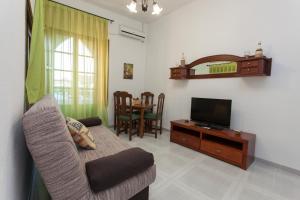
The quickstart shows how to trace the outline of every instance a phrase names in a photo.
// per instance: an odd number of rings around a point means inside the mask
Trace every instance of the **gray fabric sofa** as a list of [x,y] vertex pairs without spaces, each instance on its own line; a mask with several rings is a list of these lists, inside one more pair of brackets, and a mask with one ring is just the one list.
[[50,96],[46,96],[32,107],[23,117],[23,124],[26,141],[28,148],[31,153],[36,166],[40,173],[53,200],[117,200],[140,199],[145,199],[148,193],[149,185],[154,182],[156,175],[156,170],[155,165],[143,172],[109,189],[96,194],[91,191],[87,178],[85,168],[85,163],[106,156],[111,155],[130,148],[128,144],[123,142],[104,126],[99,126],[91,127],[90,129],[96,141],[97,150],[78,150],[70,135],[65,122],[65,119],[54,99]]

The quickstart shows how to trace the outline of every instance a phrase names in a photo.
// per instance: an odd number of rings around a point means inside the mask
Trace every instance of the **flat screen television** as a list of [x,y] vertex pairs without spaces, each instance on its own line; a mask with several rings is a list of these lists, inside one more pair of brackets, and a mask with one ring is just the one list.
[[204,124],[204,126],[219,126],[227,128],[230,128],[231,114],[231,110],[232,100],[219,99],[197,98],[192,98],[191,111],[191,120],[197,122],[201,125],[202,124]]

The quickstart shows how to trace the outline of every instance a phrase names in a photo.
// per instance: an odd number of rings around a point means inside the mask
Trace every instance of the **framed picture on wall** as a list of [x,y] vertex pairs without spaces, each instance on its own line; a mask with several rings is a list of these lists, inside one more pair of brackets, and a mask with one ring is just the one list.
[[133,79],[133,64],[125,63],[124,64],[123,78],[125,79]]

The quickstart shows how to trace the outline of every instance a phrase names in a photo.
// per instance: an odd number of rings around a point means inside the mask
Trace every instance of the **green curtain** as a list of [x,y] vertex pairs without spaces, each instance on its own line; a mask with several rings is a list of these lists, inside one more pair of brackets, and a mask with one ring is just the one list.
[[44,38],[45,34],[44,33],[44,15],[45,9],[44,4],[44,0],[36,0],[35,3],[34,15],[34,19],[32,31],[31,48],[30,50],[28,70],[27,74],[26,83],[27,95],[29,104],[33,104],[46,94],[45,87],[45,67]]
[[[33,103],[45,94],[52,94],[58,102],[64,115],[78,119],[95,116],[99,116],[107,126],[108,86],[108,24],[107,20],[73,9],[51,1],[45,1],[43,6],[44,12],[33,20],[41,20],[40,25],[33,36],[40,40],[37,46],[40,52],[32,52],[32,54],[37,53],[39,59],[34,59],[38,57],[33,55],[33,59],[37,64],[28,71],[34,71],[28,75],[27,82],[31,84],[26,89],[32,92],[36,98],[31,98],[29,102]],[[43,0],[38,0],[39,4],[43,4]],[[36,47],[32,45],[32,50]],[[41,84],[36,80],[39,80]]]

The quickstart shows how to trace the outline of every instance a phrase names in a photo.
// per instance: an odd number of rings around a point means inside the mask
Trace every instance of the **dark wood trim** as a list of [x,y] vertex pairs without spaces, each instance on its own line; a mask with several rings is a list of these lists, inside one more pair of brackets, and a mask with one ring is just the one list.
[[217,78],[227,78],[236,77],[240,77],[238,73],[229,73],[225,74],[215,74],[199,75],[194,75],[188,76],[188,79],[202,79]]
[[[25,19],[26,17],[25,25],[26,23],[25,42],[25,72],[24,76],[26,81],[29,62],[30,48],[32,35],[33,21],[33,14],[30,0],[26,0],[26,14]],[[30,107],[29,103],[28,102],[26,88],[24,88],[25,92],[25,111],[27,111]]]
[[33,13],[31,5],[30,0],[26,0],[26,17],[27,25],[28,25],[27,27],[31,30],[32,30],[33,24]]

